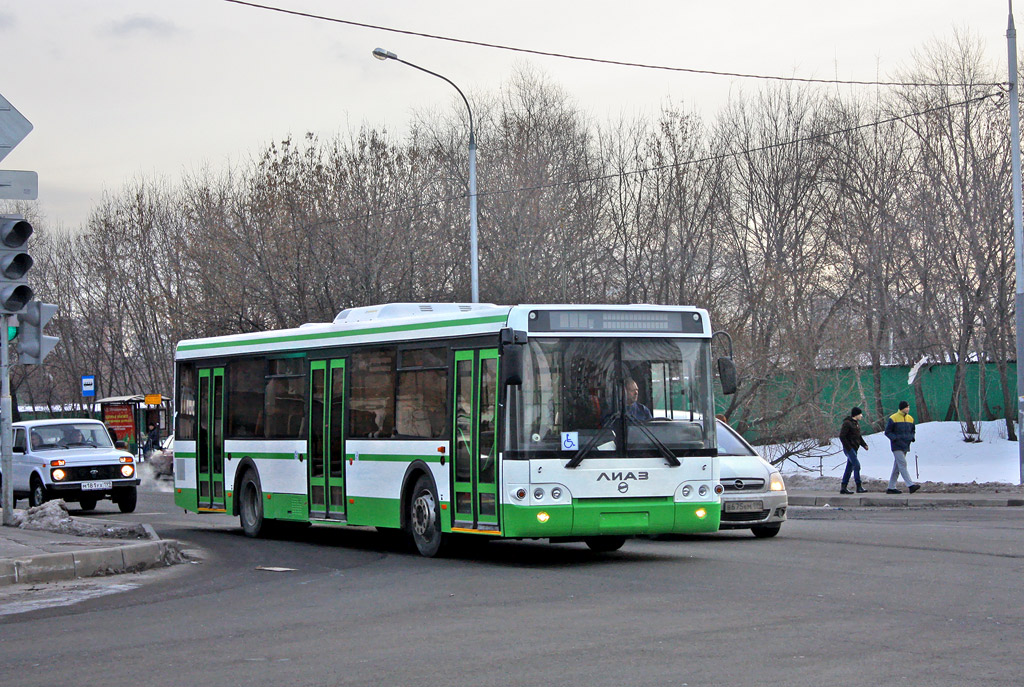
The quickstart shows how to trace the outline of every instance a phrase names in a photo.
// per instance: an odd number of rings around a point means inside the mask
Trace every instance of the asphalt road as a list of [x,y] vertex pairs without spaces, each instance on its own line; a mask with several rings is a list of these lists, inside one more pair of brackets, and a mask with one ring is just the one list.
[[[0,617],[0,663],[4,684],[21,685],[359,685],[406,684],[497,685],[1019,685],[1022,679],[1020,654],[1024,625],[1024,508],[795,510],[778,538],[759,541],[743,531],[665,541],[635,540],[615,554],[594,555],[581,544],[495,542],[464,550],[449,558],[428,560],[370,530],[296,529],[272,540],[246,540],[232,517],[185,514],[173,507],[170,494],[145,493],[132,517],[101,504],[99,517],[151,522],[162,535],[203,549],[204,561],[151,574],[136,588],[111,579],[122,591],[67,605]],[[284,572],[257,571],[257,566],[294,568]]]

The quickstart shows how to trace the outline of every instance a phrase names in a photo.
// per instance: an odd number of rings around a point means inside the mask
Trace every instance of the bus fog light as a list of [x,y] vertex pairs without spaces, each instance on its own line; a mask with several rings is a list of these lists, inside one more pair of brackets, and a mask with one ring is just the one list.
[[131,477],[134,473],[134,468],[131,464],[126,464],[121,467],[121,474],[125,477]]
[[514,497],[520,500],[524,500],[527,496],[527,490],[524,488],[520,488],[514,492]]
[[560,488],[556,487],[551,490],[551,497],[556,500],[561,498],[562,492]]
[[699,519],[703,519],[707,516],[707,511],[703,508],[698,508],[695,512],[696,517]]
[[538,487],[534,490],[533,495],[536,500],[540,500],[543,499],[544,495],[544,491],[543,489]]
[[52,471],[52,479],[55,481],[60,481],[65,479],[66,475],[65,471],[61,469],[56,469]]
[[684,485],[681,491],[683,497],[689,497],[692,492],[692,487],[689,485]]
[[542,524],[547,522],[550,518],[549,513],[541,511],[537,515],[537,520]]
[[709,491],[707,486],[705,485],[701,485],[698,490],[698,494],[702,497],[707,496],[708,492]]

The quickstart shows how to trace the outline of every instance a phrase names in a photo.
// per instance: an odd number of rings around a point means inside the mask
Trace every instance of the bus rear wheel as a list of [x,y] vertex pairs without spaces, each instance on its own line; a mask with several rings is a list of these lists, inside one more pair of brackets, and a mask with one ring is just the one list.
[[437,495],[432,482],[427,476],[421,475],[416,482],[408,506],[408,520],[413,541],[420,554],[426,557],[434,557],[441,551],[444,539],[441,529],[439,503]]
[[598,536],[596,537],[589,537],[584,539],[585,543],[592,551],[600,553],[609,553],[619,550],[625,544],[626,536]]
[[267,530],[267,523],[264,517],[262,491],[254,471],[250,469],[246,471],[242,479],[239,490],[239,515],[242,528],[247,537],[263,537]]

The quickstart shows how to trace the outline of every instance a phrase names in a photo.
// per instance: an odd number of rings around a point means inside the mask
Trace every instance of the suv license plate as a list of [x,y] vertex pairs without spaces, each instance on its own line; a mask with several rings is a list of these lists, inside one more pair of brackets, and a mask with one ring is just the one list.
[[81,488],[83,491],[98,490],[106,490],[112,488],[112,481],[87,481],[81,483]]
[[744,501],[726,501],[724,504],[724,511],[733,513],[740,512],[757,512],[763,510],[762,505],[762,501],[758,500],[746,500]]

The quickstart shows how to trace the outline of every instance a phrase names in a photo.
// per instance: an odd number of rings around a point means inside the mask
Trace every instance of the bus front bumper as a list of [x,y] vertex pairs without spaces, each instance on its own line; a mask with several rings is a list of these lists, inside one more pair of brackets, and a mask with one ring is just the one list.
[[574,499],[571,504],[545,506],[504,505],[502,533],[505,537],[522,538],[581,537],[608,535],[640,535],[717,532],[720,522],[721,505],[717,503],[675,502],[671,497],[663,498],[603,499]]

